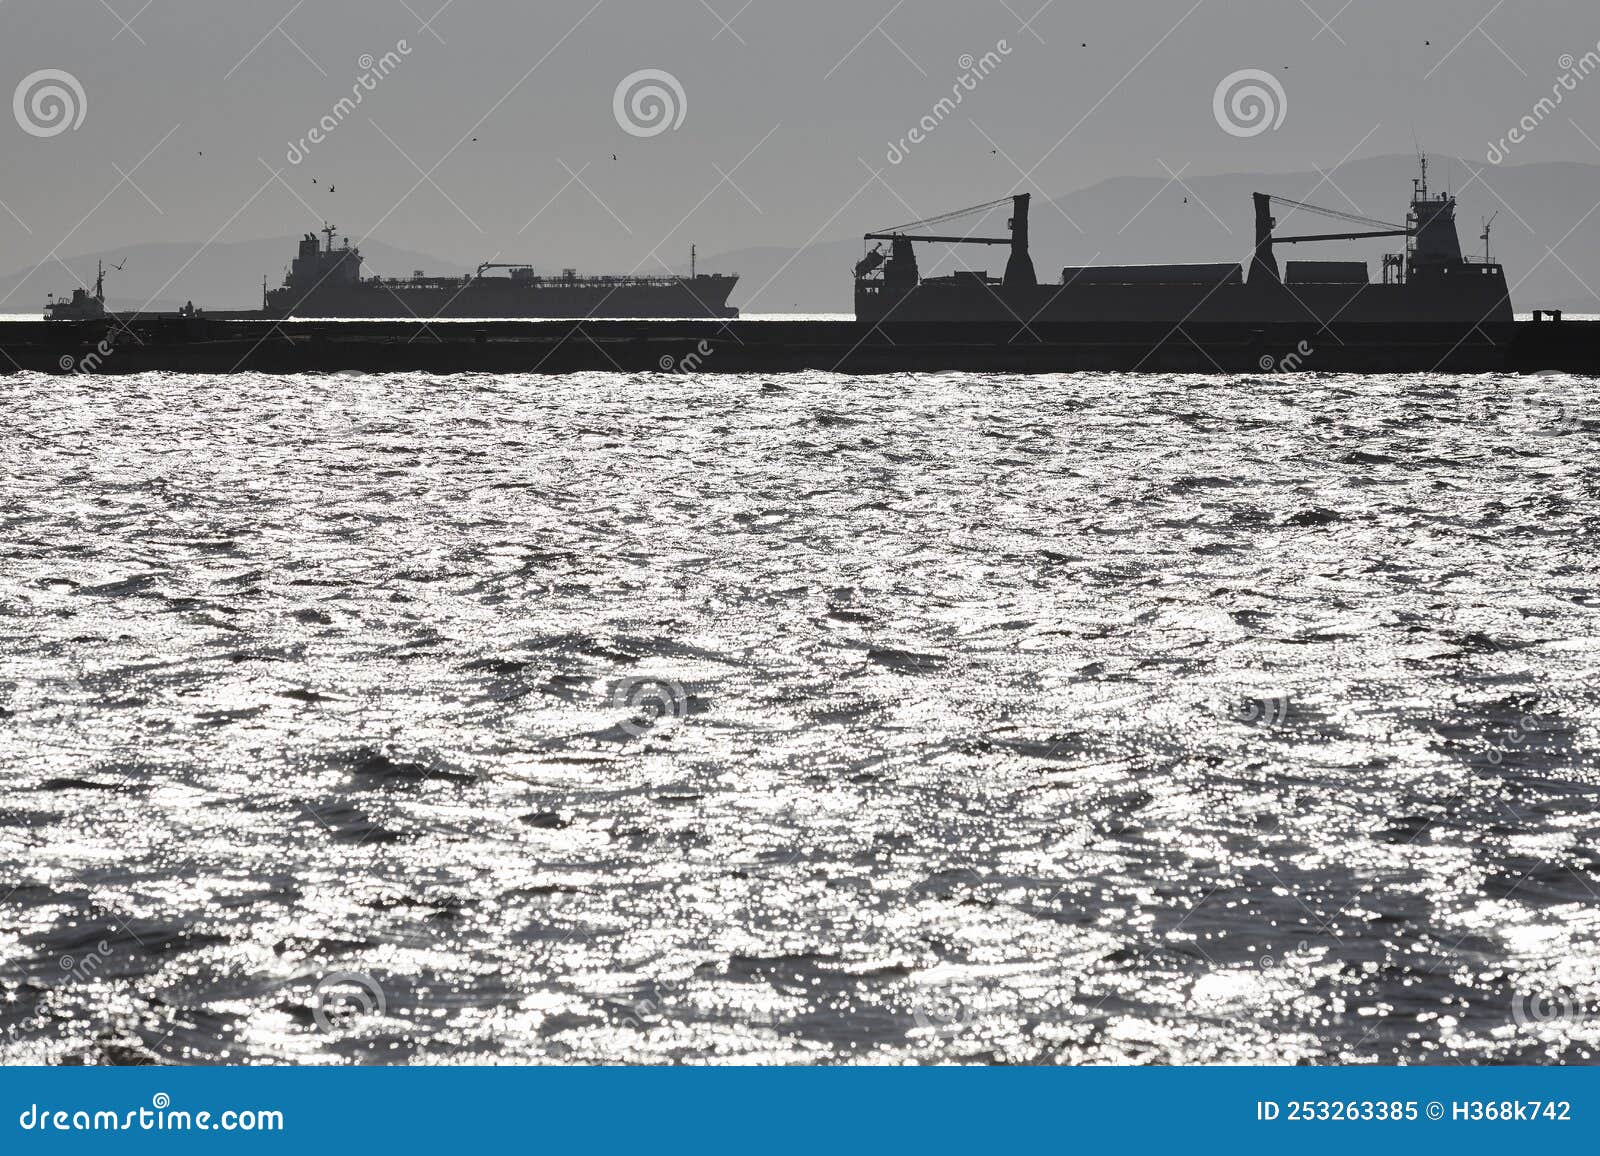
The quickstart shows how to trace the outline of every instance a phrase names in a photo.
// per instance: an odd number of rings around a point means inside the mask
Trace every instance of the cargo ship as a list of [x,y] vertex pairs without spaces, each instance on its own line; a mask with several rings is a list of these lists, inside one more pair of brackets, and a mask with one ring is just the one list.
[[[855,267],[856,320],[872,323],[1119,323],[1260,325],[1292,323],[1486,326],[1511,325],[1513,313],[1503,268],[1489,257],[1487,246],[1481,259],[1463,254],[1455,222],[1456,199],[1449,195],[1431,196],[1428,187],[1425,157],[1405,224],[1395,224],[1260,193],[1254,194],[1255,248],[1247,269],[1240,263],[1066,267],[1058,284],[1039,284],[1029,250],[1028,220],[1030,197],[1025,194],[864,235],[872,247]],[[1010,251],[1003,277],[973,270],[924,279],[919,273],[914,246],[919,243],[1005,245]],[[1405,251],[1383,256],[1381,281],[1373,283],[1365,261],[1290,261],[1280,270],[1275,250],[1279,245],[1405,237]],[[990,237],[924,231],[991,211],[1010,200],[1012,208],[1008,236]],[[1342,221],[1346,231],[1277,236],[1276,206]]]
[[345,238],[342,247],[334,247],[335,228],[324,226],[325,243],[307,232],[280,288],[270,289],[263,283],[264,313],[271,318],[511,319],[532,318],[733,318],[739,311],[726,303],[739,278],[736,274],[698,274],[692,250],[690,276],[582,276],[569,267],[556,276],[541,276],[528,264],[484,263],[472,275],[431,277],[419,270],[410,278],[363,277],[361,252]]

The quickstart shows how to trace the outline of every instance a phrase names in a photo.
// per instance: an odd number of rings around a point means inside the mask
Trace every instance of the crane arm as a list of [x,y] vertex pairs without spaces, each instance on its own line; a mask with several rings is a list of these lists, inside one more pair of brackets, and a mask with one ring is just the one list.
[[962,236],[906,235],[895,232],[878,232],[864,234],[863,240],[891,240],[902,239],[914,242],[928,242],[954,244],[963,243],[1003,245],[1012,245],[1012,238],[995,238]]
[[901,225],[880,232],[885,233],[904,233],[909,230],[934,226],[969,215],[989,211],[1000,206],[1011,204],[1014,198],[1006,197]]
[[1374,218],[1313,205],[1277,196],[1270,196],[1270,201],[1275,204],[1325,217],[1336,219],[1384,230],[1396,231],[1389,235],[1398,235],[1406,230],[1404,226]]
[[1308,242],[1337,241],[1389,237],[1410,236],[1410,229],[1392,229],[1379,231],[1336,234],[1308,235],[1285,237],[1272,236],[1273,244],[1288,244]]

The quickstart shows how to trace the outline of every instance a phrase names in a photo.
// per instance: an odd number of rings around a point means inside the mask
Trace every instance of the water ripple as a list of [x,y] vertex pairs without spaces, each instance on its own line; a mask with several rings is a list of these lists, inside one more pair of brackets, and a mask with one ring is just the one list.
[[1594,849],[1600,666],[1596,547],[1600,500],[1590,382],[1565,378],[980,377],[953,375],[747,377],[1,377],[0,741],[8,790],[0,811],[0,1058],[8,1062],[1288,1062],[1590,1060],[1600,1037],[1600,860]]

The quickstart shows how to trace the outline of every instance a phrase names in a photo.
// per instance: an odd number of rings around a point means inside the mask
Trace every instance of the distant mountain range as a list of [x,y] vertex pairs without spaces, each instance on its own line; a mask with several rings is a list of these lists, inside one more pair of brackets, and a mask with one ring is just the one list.
[[[1058,281],[1063,265],[1247,260],[1252,243],[1254,190],[1388,222],[1403,223],[1417,166],[1412,156],[1388,156],[1349,162],[1334,173],[1241,174],[1116,178],[1050,200],[1036,195],[1032,211],[1032,254],[1041,281]],[[1458,224],[1464,249],[1482,254],[1482,222],[1497,213],[1491,232],[1493,255],[1505,265],[1517,309],[1560,308],[1584,313],[1600,310],[1600,166],[1574,162],[1489,166],[1438,157],[1431,160],[1430,185],[1459,194]],[[86,284],[93,281],[96,259],[128,263],[123,271],[108,277],[108,299],[114,308],[174,309],[187,300],[212,309],[257,307],[262,274],[277,284],[299,238],[291,237],[213,245],[149,243],[64,261]],[[748,313],[851,312],[851,269],[862,252],[860,234],[900,222],[863,219],[845,235],[797,250],[780,246],[750,247],[701,258],[701,268],[743,275],[732,301]],[[0,314],[38,311],[48,291],[63,293],[74,287],[65,270],[54,262],[0,279]],[[362,245],[367,273],[402,277],[419,268],[437,275],[469,272],[460,264],[370,240]],[[1004,253],[984,248],[929,246],[918,252],[924,273],[941,273],[965,267],[1003,270]],[[1366,259],[1376,279],[1382,254],[1402,247],[1390,240],[1282,248],[1279,259]],[[1360,231],[1305,212],[1280,210],[1280,233]],[[916,190],[918,204],[939,205],[935,190]],[[1004,230],[1003,209],[981,231]]]

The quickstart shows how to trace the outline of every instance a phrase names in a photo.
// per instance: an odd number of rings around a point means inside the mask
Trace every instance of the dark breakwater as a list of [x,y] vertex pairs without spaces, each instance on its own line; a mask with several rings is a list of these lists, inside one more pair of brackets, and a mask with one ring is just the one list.
[[0,370],[60,373],[132,374],[149,372],[240,373],[424,372],[561,373],[581,372],[772,373],[812,371],[849,373],[940,372],[1428,373],[1537,372],[1600,373],[1600,322],[1522,323],[1512,326],[1269,325],[1260,327],[1204,325],[869,325],[846,321],[273,321],[246,317],[159,318],[73,323],[15,322],[0,324]]

